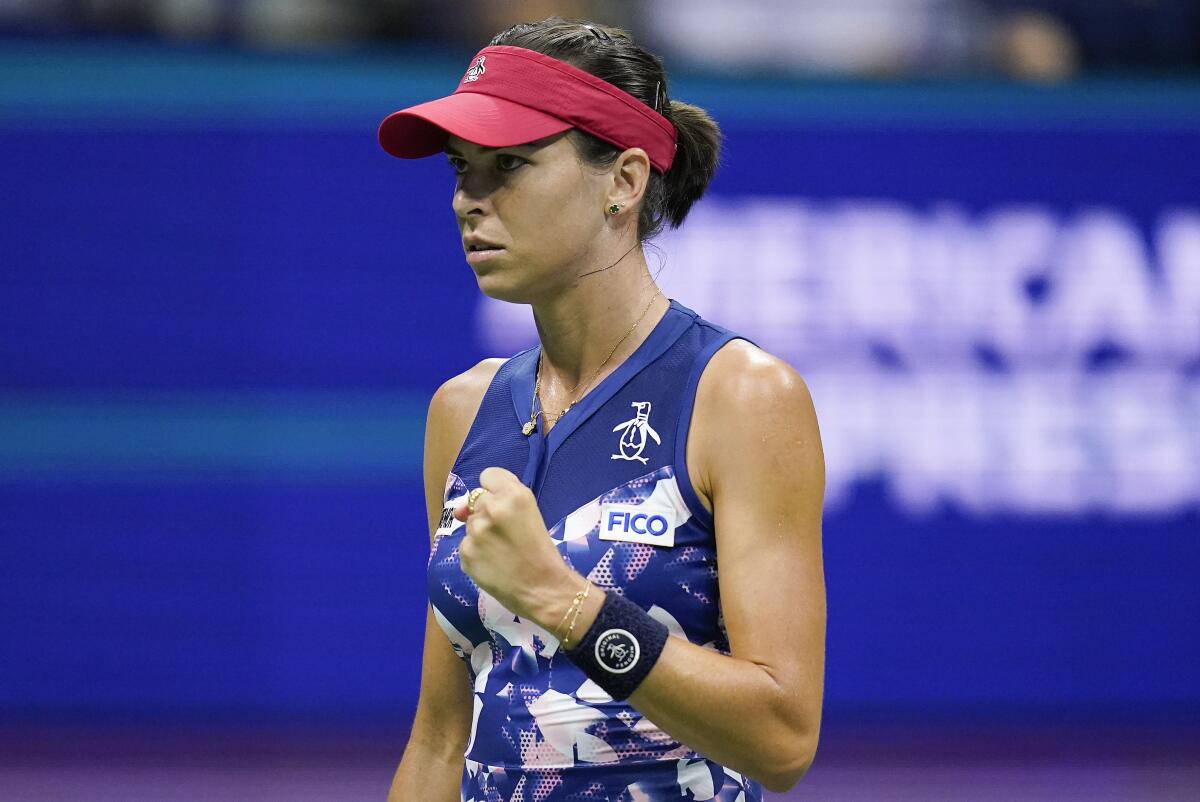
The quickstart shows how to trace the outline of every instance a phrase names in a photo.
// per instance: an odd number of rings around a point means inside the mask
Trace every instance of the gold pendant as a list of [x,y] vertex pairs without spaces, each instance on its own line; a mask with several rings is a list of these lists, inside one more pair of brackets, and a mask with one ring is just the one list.
[[522,429],[522,433],[526,436],[530,436],[535,431],[536,427],[535,423],[531,421],[524,423]]

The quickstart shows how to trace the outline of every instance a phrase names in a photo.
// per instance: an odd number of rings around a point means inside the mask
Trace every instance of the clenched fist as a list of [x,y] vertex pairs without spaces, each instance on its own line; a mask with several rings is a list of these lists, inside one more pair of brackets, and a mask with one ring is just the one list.
[[556,625],[565,605],[582,581],[568,566],[551,541],[532,491],[513,473],[500,467],[488,467],[480,473],[480,486],[489,492],[478,494],[474,512],[469,512],[466,500],[454,510],[454,518],[466,522],[466,535],[458,548],[461,568],[481,588],[518,616],[531,620],[548,629]]

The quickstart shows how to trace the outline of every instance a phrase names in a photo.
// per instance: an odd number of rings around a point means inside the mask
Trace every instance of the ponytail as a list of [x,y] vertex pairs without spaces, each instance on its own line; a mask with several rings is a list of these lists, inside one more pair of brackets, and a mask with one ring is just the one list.
[[671,100],[666,115],[676,127],[678,144],[673,164],[664,177],[665,187],[662,215],[673,228],[682,224],[692,206],[705,192],[719,164],[722,135],[717,124],[706,111],[699,107],[676,100]]

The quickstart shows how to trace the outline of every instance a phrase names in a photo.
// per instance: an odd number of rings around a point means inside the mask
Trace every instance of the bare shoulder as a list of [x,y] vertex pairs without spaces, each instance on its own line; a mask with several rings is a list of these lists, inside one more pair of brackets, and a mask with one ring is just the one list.
[[488,358],[479,362],[467,370],[443,382],[431,399],[430,408],[431,419],[436,413],[439,422],[446,423],[468,417],[467,423],[468,427],[496,373],[506,360],[502,358]]
[[446,479],[463,444],[481,404],[484,396],[496,373],[506,360],[502,358],[489,358],[481,361],[467,370],[445,381],[432,396],[428,408],[424,441],[424,477],[428,517],[432,533],[440,516]]
[[[496,373],[506,360],[502,358],[488,358],[481,361],[467,370],[445,381],[434,394],[429,404],[426,437],[427,446],[439,446],[442,451],[449,450],[448,459],[452,462],[463,443],[486,392]],[[431,435],[435,437],[435,441],[430,440]]]
[[733,339],[720,348],[710,360],[703,373],[698,392],[706,391],[713,400],[728,400],[729,393],[751,397],[755,400],[764,400],[777,396],[809,396],[807,386],[798,372],[784,360],[743,339]]
[[710,511],[721,473],[758,466],[763,471],[778,466],[771,464],[781,452],[789,452],[791,462],[802,449],[810,461],[823,462],[815,409],[807,383],[789,363],[744,339],[733,339],[720,348],[705,367],[697,388],[689,440],[688,466],[698,493]]

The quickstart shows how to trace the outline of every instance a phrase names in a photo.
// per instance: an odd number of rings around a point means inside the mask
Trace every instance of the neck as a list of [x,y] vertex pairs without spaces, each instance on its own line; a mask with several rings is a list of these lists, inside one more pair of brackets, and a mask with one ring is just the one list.
[[[650,274],[641,248],[635,248],[614,267],[580,277],[556,296],[533,303],[533,311],[542,349],[542,388],[560,396],[575,388],[579,393],[589,389],[578,385],[593,376],[592,386],[630,355],[650,332],[669,306],[669,301],[659,292]],[[629,332],[639,318],[635,331]]]

